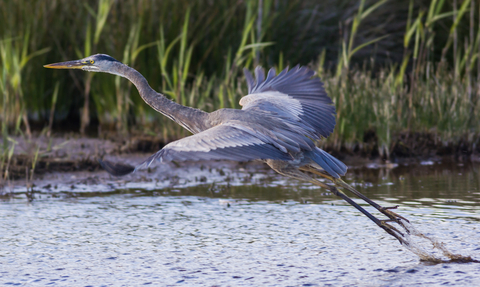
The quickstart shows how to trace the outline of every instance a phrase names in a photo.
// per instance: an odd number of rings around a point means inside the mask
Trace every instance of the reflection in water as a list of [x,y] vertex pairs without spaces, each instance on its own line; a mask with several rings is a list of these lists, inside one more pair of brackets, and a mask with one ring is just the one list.
[[387,197],[396,198],[409,204],[424,204],[431,205],[435,204],[468,205],[478,205],[479,200],[480,182],[480,166],[469,164],[445,163],[446,164],[427,165],[429,166],[415,164],[407,165],[403,165],[391,170],[387,169],[369,170],[365,169],[353,170],[353,180],[371,193],[380,198]]
[[[82,191],[83,185],[67,183],[55,189],[41,188],[47,184],[37,184],[40,191],[30,203],[21,192],[5,198],[0,204],[0,283],[35,285],[57,284],[61,286],[90,285],[167,285],[302,286],[344,285],[367,286],[405,286],[422,284],[472,286],[479,283],[480,269],[478,264],[426,263],[400,246],[395,240],[342,200],[311,185],[282,178],[265,170],[266,176],[250,175],[258,166],[243,169],[197,170],[207,178],[192,183],[179,176],[175,185],[158,187],[170,180],[162,176],[162,170],[148,176],[159,179],[156,184],[133,180],[115,191],[101,180]],[[406,217],[426,236],[437,238],[452,252],[480,259],[480,200],[479,165],[436,164],[400,166],[393,169],[351,168],[349,180],[361,192],[384,206],[399,205],[398,213]],[[188,170],[188,176],[196,176],[194,168]],[[374,210],[357,201],[375,215]]]

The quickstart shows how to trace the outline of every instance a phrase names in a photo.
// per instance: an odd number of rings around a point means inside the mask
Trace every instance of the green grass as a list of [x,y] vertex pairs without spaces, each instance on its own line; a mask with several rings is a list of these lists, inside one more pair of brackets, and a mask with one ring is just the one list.
[[466,136],[474,143],[480,132],[480,23],[479,4],[471,0],[458,1],[458,8],[443,0],[419,1],[370,1],[362,0],[322,1],[286,1],[264,0],[259,22],[258,1],[209,1],[205,0],[147,1],[46,1],[6,0],[0,2],[0,81],[3,158],[7,159],[8,135],[21,133],[30,134],[31,123],[46,129],[49,135],[60,124],[75,122],[75,129],[84,132],[98,122],[101,131],[112,130],[124,134],[135,132],[160,135],[167,141],[188,135],[183,129],[151,109],[139,97],[133,85],[126,80],[110,75],[79,72],[43,70],[43,64],[79,58],[95,53],[107,53],[140,71],[149,81],[152,87],[177,102],[209,111],[229,107],[238,108],[238,101],[246,92],[246,85],[241,70],[246,67],[252,70],[258,64],[280,68],[298,63],[310,66],[318,71],[337,107],[338,117],[336,130],[326,143],[338,149],[361,143],[366,132],[376,131],[379,154],[388,157],[397,134],[407,132],[426,132],[435,134],[443,141],[458,140]]

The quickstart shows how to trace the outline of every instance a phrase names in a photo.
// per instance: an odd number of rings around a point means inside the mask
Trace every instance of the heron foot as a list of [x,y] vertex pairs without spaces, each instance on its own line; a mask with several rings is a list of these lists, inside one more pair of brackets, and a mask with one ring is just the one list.
[[383,208],[383,207],[378,210],[389,218],[388,222],[394,222],[398,224],[404,228],[407,233],[411,233],[410,232],[406,226],[404,225],[402,221],[407,221],[405,222],[411,223],[405,217],[401,216],[396,213],[392,211],[388,208]]
[[394,206],[388,207],[381,207],[382,210],[395,209],[396,209],[400,206],[398,205]]
[[398,222],[394,220],[380,220],[380,226],[383,226],[393,230],[403,236],[405,235],[399,230],[395,227],[387,223],[390,222]]
[[[377,225],[386,231],[386,232],[394,237],[403,245],[409,245],[409,243],[404,239],[405,235],[395,227],[387,223],[392,221],[397,222],[394,220],[382,220],[381,219],[380,224]],[[408,233],[409,233],[408,229],[405,228],[402,223],[402,225]]]
[[401,216],[394,212],[390,211],[392,209],[396,209],[400,206],[398,205],[390,207],[380,207],[378,210],[390,218],[395,217],[406,221],[409,222],[409,220],[408,220],[402,216]]

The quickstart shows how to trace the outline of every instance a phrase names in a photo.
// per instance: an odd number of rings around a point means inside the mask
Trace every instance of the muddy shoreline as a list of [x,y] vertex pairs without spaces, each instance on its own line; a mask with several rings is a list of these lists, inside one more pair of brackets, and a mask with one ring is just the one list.
[[[127,136],[111,135],[102,139],[98,138],[81,137],[77,134],[69,134],[52,137],[36,136],[29,140],[25,137],[12,137],[8,140],[9,150],[1,152],[4,156],[2,170],[1,186],[5,186],[12,181],[21,181],[31,185],[37,180],[43,178],[49,173],[64,173],[79,172],[94,173],[103,171],[97,161],[101,159],[136,164],[163,147],[166,143],[154,136]],[[379,157],[377,140],[373,137],[366,138],[364,142],[338,148],[325,144],[323,148],[349,165],[369,165],[388,166],[400,163],[417,162],[424,160],[460,162],[480,162],[480,137],[472,137],[450,141],[442,141],[433,134],[410,133],[397,136],[397,140],[390,147],[391,152],[389,160]],[[215,167],[222,166],[225,163],[210,163],[207,165]],[[228,165],[245,166],[249,164],[228,163]],[[252,166],[263,166],[259,163],[253,163]],[[140,178],[146,175],[140,173]],[[83,178],[89,178],[88,174]]]

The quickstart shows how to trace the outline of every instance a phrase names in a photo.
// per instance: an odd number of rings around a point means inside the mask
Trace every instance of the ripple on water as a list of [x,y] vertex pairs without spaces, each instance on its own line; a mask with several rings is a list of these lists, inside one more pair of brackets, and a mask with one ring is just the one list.
[[[195,184],[190,182],[171,188],[125,188],[114,193],[80,193],[76,195],[66,192],[40,194],[32,203],[25,199],[21,193],[0,203],[0,283],[5,284],[76,286],[121,285],[151,285],[318,286],[328,285],[383,286],[435,285],[446,284],[463,286],[476,284],[480,275],[479,265],[472,263],[463,264],[423,262],[354,209],[332,195],[293,181],[274,177],[269,180],[262,179],[247,185]],[[478,170],[462,165],[461,177],[454,171],[448,173],[426,166],[429,172],[417,168],[403,173],[400,167],[380,175],[381,171],[354,171],[354,180],[373,183],[356,186],[361,192],[385,205],[392,201],[400,206],[398,213],[408,218],[426,235],[436,237],[453,252],[480,258],[479,202]],[[446,200],[456,200],[455,204],[446,203]],[[382,182],[395,183],[388,186]]]

